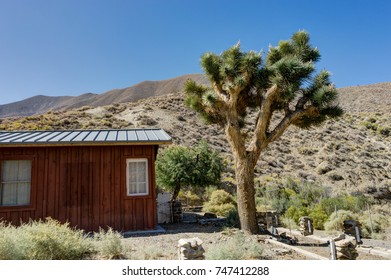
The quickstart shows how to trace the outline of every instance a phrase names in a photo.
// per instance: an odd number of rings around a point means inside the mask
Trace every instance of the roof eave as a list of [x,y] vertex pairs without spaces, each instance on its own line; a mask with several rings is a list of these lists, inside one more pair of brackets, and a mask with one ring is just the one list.
[[166,141],[131,141],[121,142],[117,141],[93,142],[63,142],[65,143],[57,142],[49,143],[45,142],[39,143],[40,142],[32,143],[1,143],[0,148],[3,147],[48,147],[71,146],[128,146],[151,145],[167,145],[172,144],[172,140],[168,140]]

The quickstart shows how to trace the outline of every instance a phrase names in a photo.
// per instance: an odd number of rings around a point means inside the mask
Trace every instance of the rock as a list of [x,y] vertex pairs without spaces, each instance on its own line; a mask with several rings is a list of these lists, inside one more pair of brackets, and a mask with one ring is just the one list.
[[336,252],[337,259],[344,260],[355,260],[358,256],[358,254],[356,248],[356,242],[354,237],[346,237],[346,238],[335,242]]
[[283,248],[273,248],[272,251],[273,251],[278,255],[283,255],[290,254],[291,252],[291,250]]
[[300,231],[304,236],[311,235],[312,235],[314,231],[312,219],[310,217],[306,216],[302,216],[301,218],[300,216],[299,223]]
[[181,238],[178,242],[178,256],[180,260],[202,260],[206,257],[203,255],[205,251],[202,246],[203,241],[197,237],[194,238],[182,239]]
[[213,219],[217,218],[217,215],[215,213],[211,213],[205,212],[207,213],[204,213],[203,217],[207,219]]

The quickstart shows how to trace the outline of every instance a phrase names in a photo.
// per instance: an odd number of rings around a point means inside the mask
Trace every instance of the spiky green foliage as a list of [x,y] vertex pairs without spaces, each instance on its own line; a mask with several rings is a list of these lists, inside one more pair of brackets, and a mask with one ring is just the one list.
[[[338,93],[335,87],[330,81],[330,73],[324,70],[316,73],[315,64],[320,58],[320,53],[318,49],[311,46],[309,34],[303,31],[294,34],[290,40],[282,41],[275,47],[270,47],[264,63],[261,58],[261,54],[252,51],[244,52],[240,50],[240,44],[237,44],[220,54],[206,53],[201,57],[201,64],[204,71],[211,82],[211,87],[201,86],[192,81],[188,81],[185,88],[187,105],[197,111],[209,123],[215,123],[225,126],[227,119],[225,113],[228,109],[228,104],[234,93],[240,91],[235,109],[240,117],[246,117],[246,108],[258,105],[262,109],[262,101],[266,96],[266,91],[274,85],[278,87],[278,94],[274,98],[272,111],[284,110],[293,112],[300,110],[304,112],[291,123],[304,129],[319,124],[329,118],[339,117],[343,112],[341,108],[334,103],[337,97]],[[299,100],[295,103],[291,104],[294,100]]]

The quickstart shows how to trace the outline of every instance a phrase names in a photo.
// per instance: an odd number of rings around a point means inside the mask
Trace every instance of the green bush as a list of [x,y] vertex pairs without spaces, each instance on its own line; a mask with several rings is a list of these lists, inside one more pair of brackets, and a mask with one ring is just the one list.
[[287,178],[275,180],[271,182],[263,180],[258,182],[258,186],[256,190],[256,202],[258,207],[263,208],[276,210],[277,212],[282,213],[286,212],[291,206],[295,206],[296,208],[307,207],[319,202],[322,198],[326,197],[326,188],[317,184],[308,182],[301,182],[290,177]]
[[222,216],[227,217],[230,211],[232,211],[236,209],[236,203],[232,195],[231,195],[227,192],[223,190],[217,190],[211,193],[210,200],[203,205],[203,211],[206,212],[210,212],[214,213],[219,216]]
[[122,254],[123,250],[122,241],[123,238],[121,234],[109,228],[107,231],[100,229],[99,233],[95,234],[94,237],[95,244],[94,244],[97,249],[99,256],[104,259],[118,259],[122,258]]
[[290,218],[297,223],[299,222],[300,217],[304,216],[308,216],[308,214],[309,212],[307,207],[300,207],[292,206],[290,207],[289,207],[285,214],[286,217],[289,218]]
[[215,205],[211,204],[208,202],[204,204],[203,209],[204,212],[209,212],[214,213],[218,216],[227,217],[229,213],[236,210],[236,206],[234,204],[230,203]]
[[320,204],[316,204],[313,209],[311,209],[308,215],[313,221],[313,227],[316,229],[323,230],[325,222],[328,220],[329,216],[324,210],[321,206]]
[[211,260],[241,260],[260,259],[263,251],[263,249],[261,245],[250,237],[246,238],[244,234],[239,231],[224,243],[220,244],[216,244],[208,248],[207,252],[205,254],[206,259]]
[[205,141],[201,141],[200,144],[195,147],[191,148],[180,146],[172,146],[160,152],[156,162],[156,181],[159,186],[172,193],[172,199],[175,200],[180,190],[184,187],[191,190],[196,193],[204,189],[208,186],[220,183],[222,171],[224,170],[224,163],[223,159],[217,151],[210,148]]
[[227,227],[240,228],[240,221],[238,211],[235,207],[235,209],[230,210],[228,214],[227,215],[225,224]]
[[343,222],[346,220],[355,220],[357,221],[358,216],[351,211],[343,210],[338,210],[335,214],[335,212],[331,214],[328,220],[324,225],[325,230],[328,231],[342,230],[343,228]]

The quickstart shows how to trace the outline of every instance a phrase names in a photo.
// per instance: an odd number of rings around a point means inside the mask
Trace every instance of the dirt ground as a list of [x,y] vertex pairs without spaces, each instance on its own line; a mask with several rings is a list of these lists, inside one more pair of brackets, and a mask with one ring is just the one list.
[[[126,258],[133,259],[171,260],[178,259],[177,250],[178,239],[187,238],[199,237],[203,242],[203,247],[206,252],[213,246],[217,244],[224,244],[230,238],[232,238],[233,232],[220,226],[210,225],[205,226],[194,223],[183,223],[179,224],[171,224],[162,226],[166,231],[165,233],[155,234],[145,234],[133,235],[124,239],[124,245],[126,253]],[[270,238],[270,235],[264,234],[260,234],[249,237],[259,242],[263,246],[263,251],[261,259],[270,260],[307,260],[308,258],[292,250],[278,246],[266,243],[265,240]],[[330,256],[329,245],[302,237],[295,246],[301,249],[309,251],[327,258]],[[361,252],[360,251],[358,260],[380,260],[385,258]]]
[[[181,223],[183,224],[176,224],[164,225],[162,226],[167,232],[159,234],[136,235],[128,237],[124,239],[124,245],[126,253],[126,257],[132,259],[174,260],[178,258],[177,249],[178,239],[187,238],[199,237],[203,242],[202,246],[207,252],[210,247],[216,244],[222,244],[232,237],[232,232],[225,230],[221,226],[207,225],[205,226],[193,223],[189,224]],[[261,243],[263,248],[262,259],[273,260],[305,260],[307,258],[290,250],[265,243],[265,239],[269,237],[268,235],[255,235],[250,237],[249,237]]]

